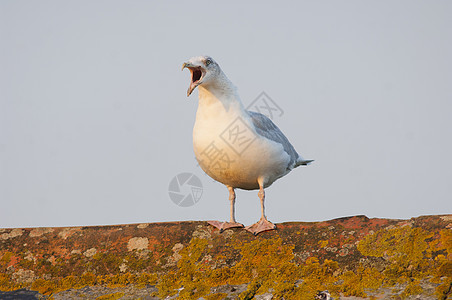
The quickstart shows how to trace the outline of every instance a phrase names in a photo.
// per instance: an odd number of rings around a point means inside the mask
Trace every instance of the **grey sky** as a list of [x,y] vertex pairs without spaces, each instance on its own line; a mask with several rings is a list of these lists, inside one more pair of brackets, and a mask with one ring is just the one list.
[[[197,91],[188,99],[189,71],[180,72],[182,63],[192,56],[207,54],[212,56],[238,88],[243,102],[247,106],[264,90],[283,110],[284,114],[273,119],[301,155],[316,160],[311,166],[296,169],[267,189],[266,213],[272,222],[321,220],[363,213],[370,217],[400,218],[452,212],[452,17],[452,1],[300,1],[275,5],[271,2],[217,2],[204,1],[181,3],[137,1],[2,1],[0,7],[0,227],[57,226],[216,219],[225,221],[229,216],[228,191],[222,184],[212,182],[197,165],[192,148],[192,132],[197,104]],[[168,197],[168,185],[172,178],[181,172],[192,172],[200,178],[204,187],[202,198],[196,205],[186,208],[176,206]],[[247,225],[259,220],[260,211],[257,191],[237,191],[237,220]]]

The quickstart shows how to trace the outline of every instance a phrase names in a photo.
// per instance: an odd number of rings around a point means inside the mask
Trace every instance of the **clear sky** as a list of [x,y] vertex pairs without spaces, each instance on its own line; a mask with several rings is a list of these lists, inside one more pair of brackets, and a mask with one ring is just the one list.
[[[192,132],[197,106],[197,90],[187,99],[186,94],[190,79],[188,70],[181,72],[181,64],[190,57],[205,54],[212,56],[239,90],[246,107],[263,91],[284,111],[273,119],[301,155],[316,162],[294,170],[266,190],[267,216],[272,222],[325,220],[352,215],[389,218],[408,218],[421,215],[452,213],[452,1],[296,1],[290,2],[198,1],[194,2],[146,1],[0,1],[0,227],[58,226],[131,223],[183,220],[227,220],[229,216],[228,192],[224,186],[209,179],[196,164],[192,147]],[[168,189],[171,179],[183,172],[192,173],[202,181],[203,195],[193,207],[179,207],[170,200]],[[238,190],[236,219],[249,226],[260,218],[258,192]]]

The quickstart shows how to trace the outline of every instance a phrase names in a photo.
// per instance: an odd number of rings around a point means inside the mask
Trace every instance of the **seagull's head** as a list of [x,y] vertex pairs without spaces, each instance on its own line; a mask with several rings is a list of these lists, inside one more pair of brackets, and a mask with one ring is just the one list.
[[221,72],[219,65],[209,56],[191,57],[187,62],[183,63],[182,70],[187,67],[191,73],[191,80],[190,85],[187,91],[187,96],[189,96],[197,86],[202,85],[207,85],[215,79]]

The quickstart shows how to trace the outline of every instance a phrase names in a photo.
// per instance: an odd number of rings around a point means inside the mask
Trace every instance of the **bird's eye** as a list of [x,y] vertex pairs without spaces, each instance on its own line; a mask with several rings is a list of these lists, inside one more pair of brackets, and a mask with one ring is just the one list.
[[211,59],[207,59],[205,63],[206,65],[207,66],[211,64],[212,62],[212,60]]

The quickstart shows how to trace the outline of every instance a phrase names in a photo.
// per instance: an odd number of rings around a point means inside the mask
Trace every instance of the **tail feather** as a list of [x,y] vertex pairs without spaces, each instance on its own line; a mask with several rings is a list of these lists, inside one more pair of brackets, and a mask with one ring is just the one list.
[[297,161],[295,165],[295,167],[297,167],[301,165],[308,165],[314,161],[315,160],[307,160],[301,159]]

